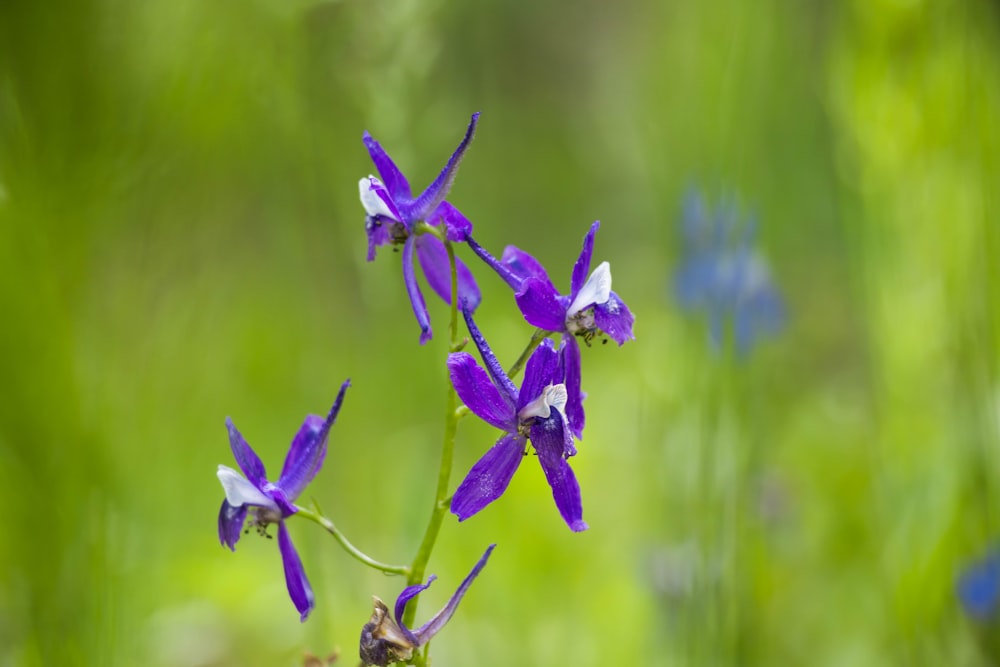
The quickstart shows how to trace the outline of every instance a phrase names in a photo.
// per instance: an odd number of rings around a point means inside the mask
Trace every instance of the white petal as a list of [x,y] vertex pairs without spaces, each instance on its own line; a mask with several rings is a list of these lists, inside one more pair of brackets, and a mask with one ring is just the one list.
[[544,395],[549,406],[556,408],[560,413],[565,414],[565,407],[568,400],[568,393],[565,384],[561,383],[556,385],[551,385],[545,389]]
[[382,183],[375,177],[371,175],[367,177],[359,180],[359,191],[361,202],[367,214],[373,216],[383,216],[392,219],[396,218],[382,198],[376,192],[377,189],[384,189]]
[[539,417],[544,419],[549,417],[550,413],[550,409],[545,400],[545,392],[540,396],[527,404],[518,412],[518,418],[522,422],[534,417]]
[[606,303],[610,297],[612,281],[609,262],[605,261],[600,264],[591,274],[571,304],[567,312],[567,318],[572,317],[585,308],[591,305]]
[[236,470],[220,464],[218,467],[217,476],[224,489],[227,501],[234,507],[245,505],[255,506],[278,510],[277,505],[268,497]]
[[518,418],[522,421],[535,417],[546,419],[551,415],[551,407],[555,407],[563,414],[568,397],[567,391],[564,384],[557,385],[550,385],[545,388],[540,396],[527,404],[519,411]]

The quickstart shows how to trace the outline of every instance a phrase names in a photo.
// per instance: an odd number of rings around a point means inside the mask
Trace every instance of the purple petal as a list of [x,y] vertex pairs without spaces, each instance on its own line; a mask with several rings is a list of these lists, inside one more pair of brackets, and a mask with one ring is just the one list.
[[455,242],[464,242],[472,230],[472,223],[455,207],[447,201],[442,201],[431,216],[428,222],[433,225],[444,224],[448,240]]
[[510,245],[505,248],[500,261],[516,276],[521,280],[532,278],[543,278],[547,281],[551,282],[545,269],[532,255],[512,245]]
[[572,274],[571,285],[570,300],[574,299],[586,281],[589,274],[595,235],[600,225],[599,221],[595,221],[585,237],[580,254],[574,266]]
[[450,158],[441,173],[413,203],[407,213],[408,219],[414,221],[426,219],[446,197],[454,180],[458,166],[473,137],[480,113],[476,112],[472,116],[464,138]]
[[235,426],[231,419],[227,416],[226,421],[232,452],[240,468],[247,480],[259,488],[267,483],[265,467],[259,458]]
[[276,486],[282,489],[288,501],[293,502],[318,471],[326,454],[326,441],[327,431],[324,419],[317,415],[308,415],[293,439],[286,457],[281,475]]
[[[585,423],[585,415],[582,403],[585,396],[581,388],[581,360],[580,349],[575,336],[569,335],[563,335],[563,344],[560,348],[560,356],[567,393],[566,415],[571,431],[576,438],[582,439],[582,433]],[[575,447],[572,452],[567,455],[575,455]]]
[[469,235],[465,240],[469,247],[509,285],[517,292],[519,289],[523,280],[516,275],[505,265],[498,260],[481,246]]
[[412,309],[421,328],[420,345],[424,344],[431,339],[432,334],[427,307],[416,279],[414,265],[414,249],[417,238],[412,234],[405,242],[402,254],[403,275],[405,286],[411,302]]
[[526,442],[522,436],[505,434],[473,467],[455,492],[451,504],[451,511],[462,521],[476,514],[502,495],[508,486],[523,457]]
[[459,303],[472,312],[476,310],[481,302],[481,293],[477,283],[471,271],[468,267],[460,258],[456,258],[456,268],[458,284],[458,291]]
[[586,530],[588,526],[582,519],[582,504],[579,486],[571,468],[564,458],[564,453],[568,447],[572,447],[572,438],[564,417],[554,409],[550,418],[543,420],[537,419],[531,428],[530,437],[547,480],[551,488],[556,505],[561,515],[569,527],[575,532]]
[[363,136],[363,140],[386,188],[393,199],[411,199],[410,187],[405,177],[379,143],[371,137],[366,130]]
[[314,605],[314,595],[305,573],[300,559],[291,541],[285,522],[278,522],[278,539],[288,592],[296,608],[300,614],[300,621],[305,621]]
[[514,406],[515,397],[504,396],[491,381],[488,375],[476,362],[470,354],[463,352],[449,354],[447,362],[451,381],[459,397],[472,412],[491,425],[508,432],[516,431],[517,423]]
[[327,450],[328,437],[330,429],[335,422],[343,401],[346,390],[350,385],[350,379],[342,384],[334,403],[326,419],[313,415],[308,415],[292,442],[284,463],[282,472],[277,484],[290,502],[294,502],[319,471],[323,463]]
[[560,332],[565,330],[566,306],[558,293],[547,279],[535,278],[529,278],[522,283],[521,289],[515,296],[515,300],[525,319],[532,325],[547,331]]
[[218,531],[221,544],[228,547],[235,552],[235,546],[240,538],[248,508],[245,504],[239,507],[234,507],[224,499],[220,511],[218,519]]
[[471,312],[463,308],[463,314],[470,334],[479,351],[487,370],[494,383],[501,393],[506,393],[514,403],[518,390],[501,366],[474,321]]
[[426,644],[443,628],[453,615],[465,594],[475,579],[484,567],[496,545],[492,544],[487,549],[483,555],[449,600],[447,604],[426,623],[413,633],[418,639],[420,645]]
[[[451,279],[450,264],[445,246],[439,239],[430,234],[424,234],[417,237],[416,246],[417,256],[429,285],[447,304],[451,304]],[[481,292],[470,270],[460,259],[456,258],[459,303],[465,304],[473,312],[481,302]]]
[[392,237],[388,226],[389,222],[379,216],[372,216],[366,216],[366,231],[368,238],[368,248],[367,261],[373,261],[376,255],[376,247],[388,244],[392,242]]
[[421,643],[417,636],[406,627],[403,622],[403,616],[407,603],[414,597],[429,587],[436,580],[437,576],[432,574],[428,578],[427,582],[423,584],[410,585],[401,592],[396,601],[394,609],[394,615],[397,625],[411,643],[415,646],[419,646]]
[[626,305],[615,293],[611,292],[609,300],[602,304],[594,305],[594,318],[596,326],[620,346],[626,341],[635,339],[633,332],[634,317]]
[[538,346],[529,358],[525,367],[524,377],[516,406],[518,412],[528,404],[538,398],[542,393],[543,389],[549,385],[561,383],[559,359],[552,340],[546,338]]

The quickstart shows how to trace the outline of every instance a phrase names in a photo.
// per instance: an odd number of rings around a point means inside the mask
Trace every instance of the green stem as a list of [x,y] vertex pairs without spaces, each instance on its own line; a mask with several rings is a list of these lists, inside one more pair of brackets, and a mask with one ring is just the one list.
[[385,564],[371,558],[354,546],[335,526],[332,521],[320,513],[319,506],[314,503],[314,511],[299,506],[295,515],[312,521],[323,527],[337,540],[347,553],[364,564],[374,569],[379,570],[387,574],[402,575],[410,575],[410,568],[406,566]]
[[[423,583],[426,568],[437,539],[443,519],[450,507],[449,487],[458,421],[467,412],[458,410],[458,400],[457,395],[449,379],[447,385],[444,433],[442,447],[442,452],[434,503],[429,521],[422,541],[409,569],[407,580],[408,585]],[[451,306],[449,330],[450,336],[449,352],[459,351],[463,346],[465,341],[458,341],[457,272],[456,260],[453,245],[446,239],[442,239],[448,253],[451,273]],[[416,612],[419,598],[413,598],[407,606],[403,618],[404,626],[412,627]],[[426,654],[418,661],[422,663],[426,660]]]
[[509,378],[513,380],[522,369],[527,360],[541,341],[549,336],[552,333],[542,329],[536,329],[533,333],[526,347],[507,373]]

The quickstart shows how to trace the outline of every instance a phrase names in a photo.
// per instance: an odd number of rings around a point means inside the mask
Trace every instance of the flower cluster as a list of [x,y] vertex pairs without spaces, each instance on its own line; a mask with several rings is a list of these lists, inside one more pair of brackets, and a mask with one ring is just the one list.
[[[439,237],[443,235],[450,242],[463,242],[512,288],[516,305],[527,322],[546,333],[560,335],[559,347],[544,339],[532,353],[519,391],[502,369],[471,317],[482,297],[466,264],[457,261],[458,295],[470,333],[489,372],[484,372],[467,353],[453,353],[448,361],[451,380],[460,398],[474,414],[503,431],[503,435],[470,471],[454,495],[450,509],[463,521],[497,499],[506,489],[529,440],[537,453],[561,515],[573,531],[585,530],[578,484],[566,460],[576,454],[573,438],[582,439],[585,421],[578,336],[588,345],[603,333],[620,345],[633,338],[634,315],[613,290],[610,263],[602,262],[590,273],[594,241],[600,222],[592,223],[572,271],[569,294],[560,293],[537,258],[514,246],[508,246],[498,260],[471,237],[472,223],[446,200],[457,168],[474,134],[479,114],[474,114],[462,141],[437,178],[418,198],[412,200],[406,179],[382,147],[366,133],[363,139],[383,180],[370,176],[360,180],[360,193],[366,216],[370,260],[379,244],[404,243],[403,268],[408,293],[422,331],[420,343],[430,340],[431,331],[427,309],[413,273],[411,247],[416,246],[424,273],[433,290],[449,305],[452,297],[441,277],[450,275],[450,266]],[[436,249],[421,254],[420,247]]]
[[737,351],[747,353],[761,335],[775,334],[783,327],[785,320],[784,301],[772,281],[768,264],[754,247],[754,224],[740,224],[737,210],[730,206],[719,207],[712,215],[699,191],[690,191],[685,200],[681,225],[683,260],[675,275],[674,284],[677,300],[683,309],[705,314],[709,322],[709,336],[715,348],[721,347],[726,338],[727,322],[731,322],[732,333]]
[[[620,345],[633,338],[634,315],[612,289],[610,263],[602,262],[591,272],[591,262],[598,221],[591,225],[571,274],[569,292],[559,292],[542,265],[529,253],[509,245],[498,260],[473,239],[471,221],[447,200],[459,166],[475,134],[479,113],[473,115],[462,140],[436,178],[416,197],[404,175],[381,145],[365,131],[363,140],[378,173],[361,179],[358,190],[364,211],[370,262],[381,245],[402,246],[404,286],[419,327],[421,346],[433,338],[430,316],[414,267],[418,261],[427,284],[452,310],[452,347],[446,363],[454,394],[468,409],[449,414],[451,439],[460,416],[470,412],[501,431],[496,443],[483,454],[451,495],[450,510],[463,522],[502,496],[531,445],[536,454],[560,515],[572,531],[585,531],[580,488],[568,460],[577,454],[575,441],[582,438],[585,423],[579,338],[588,346],[596,339],[613,340]],[[362,628],[359,651],[363,664],[384,666],[394,662],[427,663],[426,645],[450,619],[464,595],[486,564],[495,546],[491,545],[442,610],[417,629],[408,626],[416,609],[406,606],[435,579],[422,580],[437,531],[431,528],[411,566],[386,565],[367,556],[347,541],[327,517],[294,503],[320,470],[326,456],[330,430],[339,413],[349,382],[344,382],[326,418],[309,415],[293,439],[279,478],[270,482],[263,464],[232,422],[227,420],[231,450],[240,470],[220,465],[217,473],[225,493],[218,520],[219,541],[233,551],[241,535],[252,528],[265,537],[270,524],[276,524],[288,593],[303,622],[314,607],[314,595],[285,521],[297,515],[320,523],[356,559],[384,573],[406,575],[408,585],[397,598],[393,616],[378,597],[370,621]],[[454,255],[457,244],[465,244],[511,287],[516,305],[527,322],[537,328],[520,360],[506,372],[472,317],[483,297],[470,267]],[[437,526],[447,509],[449,459],[444,459],[431,527]],[[455,327],[459,308],[482,362],[462,350]],[[524,366],[520,388],[513,380]]]

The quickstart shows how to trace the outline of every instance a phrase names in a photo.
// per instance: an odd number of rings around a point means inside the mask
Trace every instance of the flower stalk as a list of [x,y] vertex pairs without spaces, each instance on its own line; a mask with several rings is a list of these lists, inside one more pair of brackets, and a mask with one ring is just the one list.
[[[434,502],[430,518],[422,542],[409,568],[407,579],[408,585],[416,585],[423,581],[425,571],[436,542],[442,522],[450,506],[449,487],[458,422],[465,413],[458,410],[458,401],[456,392],[449,379],[447,382],[445,419],[441,458]],[[449,330],[449,352],[455,352],[464,347],[465,341],[458,339],[458,278],[456,258],[452,243],[446,237],[443,241],[448,255],[451,279],[451,296]],[[418,600],[414,599],[407,607],[403,616],[403,623],[411,626],[416,614]]]
[[541,341],[550,336],[553,333],[540,328],[536,328],[531,337],[527,345],[519,357],[510,368],[507,374],[510,379],[514,379],[520,372]]
[[312,510],[300,507],[294,516],[298,516],[318,524],[333,536],[345,551],[355,559],[367,566],[387,574],[409,576],[410,568],[404,565],[395,565],[383,563],[370,557],[352,544],[340,530],[336,528],[335,524],[323,514],[316,501],[314,500]]

